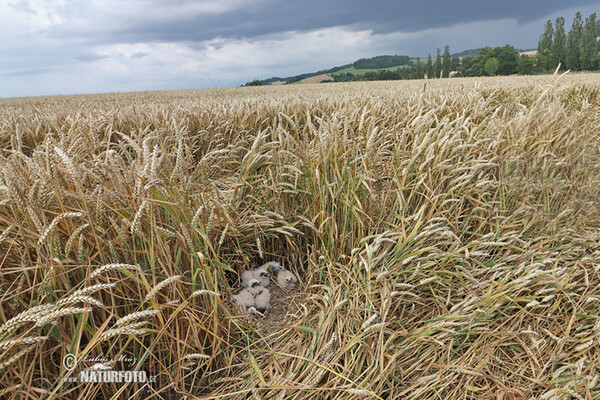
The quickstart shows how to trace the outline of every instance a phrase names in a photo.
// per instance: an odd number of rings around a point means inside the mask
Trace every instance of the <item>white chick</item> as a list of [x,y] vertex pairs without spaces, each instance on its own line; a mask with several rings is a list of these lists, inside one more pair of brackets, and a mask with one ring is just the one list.
[[252,270],[245,270],[241,275],[240,280],[241,278],[241,283],[243,287],[247,287],[251,286],[249,284],[252,279],[254,279],[254,271]]
[[288,290],[291,290],[295,288],[298,282],[298,280],[296,276],[291,272],[287,270],[283,270],[278,272],[277,279],[277,283],[282,287]]
[[244,289],[238,294],[233,296],[242,312],[249,315],[251,308],[256,308],[256,298],[257,296],[263,288],[262,288],[259,280],[255,279],[251,279],[248,283],[248,287]]
[[254,296],[256,296],[258,294],[259,290],[261,287],[261,282],[257,279],[251,279],[249,282],[249,288],[248,288],[253,295]]
[[269,289],[262,287],[260,287],[257,292],[255,296],[255,309],[261,313],[263,314],[266,312],[270,305],[270,293]]
[[270,276],[268,267],[268,263],[253,270],[254,278],[259,280],[261,285],[266,288],[269,285],[270,281]]
[[288,270],[284,270],[280,263],[272,262],[273,271],[277,276],[277,283],[282,287],[288,290],[294,289],[298,283],[298,279],[293,273]]
[[249,289],[243,289],[239,294],[232,296],[237,303],[240,310],[243,314],[248,314],[250,308],[254,306],[255,301],[254,296]]
[[263,268],[272,268],[273,270],[273,272],[278,272],[277,271],[282,269],[282,267],[280,263],[275,261],[271,261],[262,265],[258,268],[256,269]]
[[270,275],[269,268],[272,267],[274,272],[281,270],[281,264],[277,262],[272,261],[264,264],[252,270],[248,270],[243,272],[240,277],[242,286],[245,287],[249,287],[249,283],[251,279],[257,279],[263,287],[267,287],[270,283]]
[[279,262],[270,262],[268,263],[263,265],[263,266],[267,266],[267,265],[271,266],[274,274],[278,274],[280,272],[284,270],[282,266]]

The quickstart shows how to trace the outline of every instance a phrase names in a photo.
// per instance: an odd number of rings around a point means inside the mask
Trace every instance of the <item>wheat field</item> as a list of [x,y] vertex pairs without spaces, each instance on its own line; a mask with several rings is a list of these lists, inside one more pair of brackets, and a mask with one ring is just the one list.
[[[308,85],[8,99],[0,100],[0,397],[19,399],[173,398],[240,399],[596,399],[600,397],[600,84],[599,75],[548,76]],[[301,285],[263,319],[239,316],[231,299],[238,287],[238,273],[274,259],[299,275]],[[146,372],[152,383],[82,383],[71,379],[87,368]],[[78,358],[73,369],[63,364],[68,353]]]

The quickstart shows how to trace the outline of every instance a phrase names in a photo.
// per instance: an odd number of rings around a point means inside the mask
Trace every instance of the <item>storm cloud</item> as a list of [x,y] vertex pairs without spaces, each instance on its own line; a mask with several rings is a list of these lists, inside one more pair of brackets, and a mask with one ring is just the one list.
[[[448,27],[463,23],[507,19],[512,19],[520,23],[525,23],[566,8],[564,0],[492,1],[471,0],[445,1],[438,0],[425,2],[377,0],[366,1],[352,0],[306,0],[302,1],[268,0],[246,1],[241,0],[205,1],[182,0],[169,2],[150,0],[124,2],[106,2],[81,6],[78,13],[91,16],[72,23],[58,24],[48,29],[48,34],[64,37],[78,35],[102,41],[205,41],[217,38],[245,39],[291,31],[301,32],[337,26],[348,26],[356,30],[370,29],[375,35],[396,32],[410,33],[422,30]],[[597,0],[568,1],[569,7],[597,4]]]
[[0,42],[0,97],[93,92],[191,88],[238,85],[252,79],[294,75],[352,62],[358,58],[384,54],[403,54],[423,57],[448,43],[453,52],[488,45],[511,44],[520,48],[535,48],[545,20],[562,14],[567,20],[567,29],[575,11],[580,10],[586,15],[600,9],[600,1],[577,0],[483,1],[470,0],[421,2],[370,0],[293,1],[281,0],[171,0],[61,0],[50,2],[43,0],[19,0],[0,4],[0,34],[7,39]]

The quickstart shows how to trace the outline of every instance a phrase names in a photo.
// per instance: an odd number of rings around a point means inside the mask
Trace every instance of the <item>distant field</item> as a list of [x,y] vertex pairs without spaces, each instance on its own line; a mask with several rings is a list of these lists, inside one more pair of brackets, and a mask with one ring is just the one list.
[[306,84],[315,83],[320,83],[324,80],[333,80],[333,78],[331,74],[320,74],[322,75],[318,75],[303,79],[301,82]]
[[537,55],[537,50],[529,50],[531,51],[526,51],[518,53],[521,55],[525,55],[532,56]]
[[[23,399],[195,398],[212,399],[600,399],[600,315],[600,75],[578,75],[448,79],[279,86],[9,99],[0,99],[0,398]],[[275,259],[300,277],[300,288],[288,293],[271,283],[275,296],[264,318],[240,316],[232,300],[241,271]],[[88,369],[144,372],[152,382],[83,383],[75,379]]]
[[367,73],[368,72],[375,72],[381,70],[386,70],[395,71],[398,69],[402,69],[408,67],[405,65],[401,65],[403,66],[397,66],[385,68],[377,69],[357,69],[353,67],[346,68],[335,72],[330,75],[337,75],[343,73],[350,73],[356,75],[363,75]]

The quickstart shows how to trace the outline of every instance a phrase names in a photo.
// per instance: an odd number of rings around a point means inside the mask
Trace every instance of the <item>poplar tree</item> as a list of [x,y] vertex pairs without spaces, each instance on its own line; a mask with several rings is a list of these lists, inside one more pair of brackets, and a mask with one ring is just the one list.
[[428,58],[426,68],[426,72],[428,80],[433,78],[433,65],[431,53],[428,53]]
[[438,47],[437,49],[437,53],[435,69],[435,78],[440,78],[441,74],[441,51]]
[[566,53],[566,38],[564,26],[565,21],[563,17],[558,17],[555,22],[554,39],[552,46],[550,65],[550,69],[555,69],[560,63],[561,69],[565,69],[566,65],[565,59]]
[[598,66],[598,46],[596,33],[597,31],[596,16],[595,12],[586,19],[585,27],[584,25],[581,46],[581,68],[585,70],[595,70]]
[[417,57],[416,60],[416,72],[415,72],[417,79],[419,79],[423,78],[423,75],[421,69],[421,64],[420,57]]
[[451,57],[448,44],[447,46],[446,44],[443,56],[442,69],[442,77],[447,78],[449,77],[451,64]]
[[541,65],[545,70],[549,69],[550,63],[550,59],[552,47],[554,32],[553,26],[551,20],[549,20],[546,22],[544,34],[540,38],[538,44],[538,57],[540,60]]
[[566,65],[568,69],[573,71],[577,71],[581,69],[580,56],[581,58],[581,45],[583,32],[582,17],[581,13],[577,12],[573,20],[572,26],[568,34],[567,40],[566,57]]

